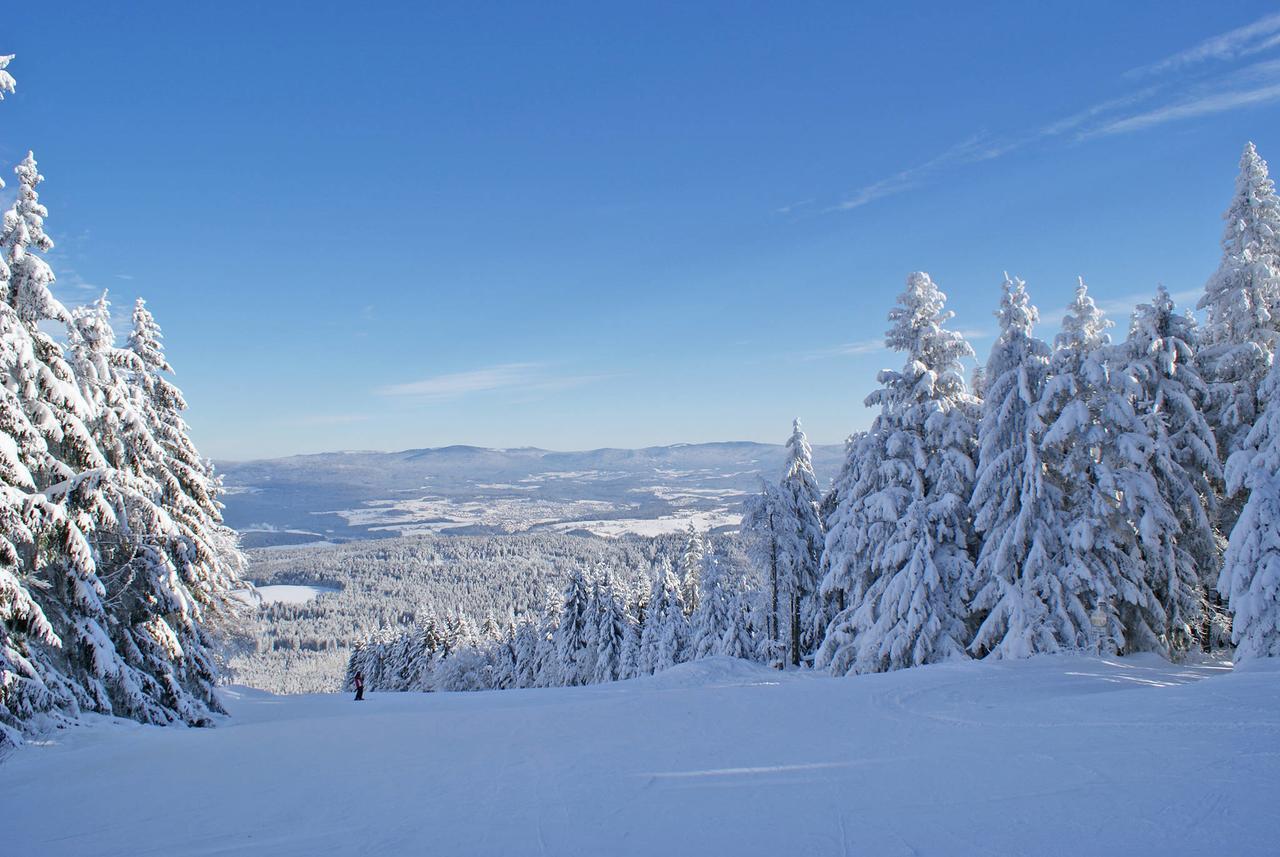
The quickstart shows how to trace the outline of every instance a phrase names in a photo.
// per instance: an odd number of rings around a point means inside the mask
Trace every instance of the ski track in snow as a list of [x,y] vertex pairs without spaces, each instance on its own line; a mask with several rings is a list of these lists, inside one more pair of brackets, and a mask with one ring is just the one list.
[[1280,777],[1280,665],[1265,664],[1233,673],[1213,664],[1172,665],[1153,657],[1108,659],[1062,656],[1003,663],[962,663],[845,679],[788,673],[721,658],[683,665],[658,676],[594,687],[457,694],[373,694],[359,706],[340,694],[282,697],[239,687],[224,691],[233,716],[214,729],[156,728],[101,718],[22,749],[0,764],[0,804],[5,810],[4,854],[105,855],[768,855],[1135,855],[1274,855],[1280,827],[1273,800]]

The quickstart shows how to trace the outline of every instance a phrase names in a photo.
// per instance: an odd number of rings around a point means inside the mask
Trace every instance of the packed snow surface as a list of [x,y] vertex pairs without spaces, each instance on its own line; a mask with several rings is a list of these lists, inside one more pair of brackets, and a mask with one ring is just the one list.
[[1233,673],[1222,664],[1172,665],[1151,656],[1110,660],[1060,656],[1005,663],[961,663],[849,678],[785,674],[721,657],[684,665],[650,678],[582,688],[454,694],[375,694],[358,705],[345,695],[279,697],[243,688],[225,692],[233,716],[215,729],[160,728],[103,720],[20,750],[3,763],[4,853],[52,855],[767,855],[1136,855],[1275,855],[1280,829],[1275,803],[1280,774],[1280,667],[1265,662]]

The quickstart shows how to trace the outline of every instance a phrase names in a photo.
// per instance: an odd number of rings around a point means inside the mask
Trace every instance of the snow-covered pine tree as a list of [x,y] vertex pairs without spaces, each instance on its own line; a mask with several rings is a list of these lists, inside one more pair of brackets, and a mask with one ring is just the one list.
[[[87,583],[92,573],[90,552],[74,522],[38,490],[37,484],[51,468],[44,432],[52,421],[39,401],[40,371],[33,341],[11,302],[10,250],[0,255],[0,749],[19,743],[25,730],[70,719],[88,699],[66,674],[62,639],[43,607],[31,592],[42,593],[55,619],[62,618],[55,599],[48,598],[37,546],[44,542],[46,555],[62,549],[74,562],[73,579]],[[14,80],[5,69],[13,56],[0,57],[0,98],[14,91]]]
[[[1152,302],[1137,306],[1126,345],[1128,356],[1126,374],[1135,386],[1137,417],[1152,442],[1150,463],[1161,497],[1177,520],[1177,531],[1165,550],[1166,556],[1148,564],[1157,579],[1153,583],[1167,615],[1169,643],[1177,650],[1189,644],[1187,627],[1198,615],[1209,619],[1209,589],[1215,586],[1222,556],[1212,523],[1217,513],[1216,494],[1223,481],[1215,437],[1202,411],[1208,390],[1197,369],[1195,355],[1197,332],[1193,317],[1177,313],[1168,291],[1160,285]],[[1210,622],[1194,630],[1204,646],[1210,646]]]
[[748,578],[746,559],[736,554],[733,541],[724,541],[718,549],[709,552],[705,558],[702,597],[691,626],[690,658],[700,658],[717,655],[753,660],[759,659],[759,644],[753,624],[754,598],[761,593]]
[[667,559],[663,557],[658,563],[653,591],[650,599],[641,636],[640,669],[643,674],[660,672],[685,660],[688,640],[688,625],[683,600],[681,584]]
[[462,638],[449,656],[441,660],[434,672],[433,690],[443,692],[465,692],[491,689],[489,666],[478,637]]
[[820,568],[822,574],[819,590],[822,611],[814,622],[821,639],[815,658],[815,667],[842,676],[853,670],[856,658],[854,614],[874,580],[870,549],[874,541],[892,536],[892,528],[875,510],[872,502],[882,483],[881,463],[886,459],[885,436],[874,424],[871,431],[850,438],[846,451],[846,462],[832,489],[839,497],[826,522],[826,534]]
[[562,670],[560,668],[556,637],[563,609],[562,594],[554,591],[550,591],[537,620],[538,625],[535,643],[534,663],[530,670],[534,678],[534,687],[553,687],[563,684]]
[[974,397],[980,400],[985,396],[986,380],[986,371],[984,365],[978,364],[974,368],[971,374],[970,388]]
[[625,615],[624,636],[619,661],[618,676],[619,680],[637,677],[640,673],[639,669],[640,661],[640,628],[634,616],[629,612]]
[[594,671],[589,681],[597,683],[611,682],[625,677],[622,671],[623,651],[626,641],[628,623],[623,604],[611,570],[606,568],[597,577],[595,617],[596,621]]
[[570,577],[563,594],[563,606],[554,635],[557,672],[560,678],[559,685],[574,686],[590,682],[594,671],[594,649],[589,645],[592,633],[593,611],[592,583],[580,569],[575,569]]
[[53,240],[44,232],[44,219],[49,215],[46,207],[40,203],[37,187],[45,179],[39,172],[32,151],[15,169],[19,179],[17,194],[12,207],[5,213],[0,243],[4,247],[9,272],[8,299],[22,321],[31,327],[46,319],[70,324],[70,315],[64,306],[53,297],[50,288],[55,278],[50,267],[40,254],[53,250]]
[[[80,706],[150,722],[205,722],[209,710],[217,705],[205,676],[175,676],[170,664],[186,656],[162,612],[182,599],[181,591],[129,614],[126,625],[108,614],[138,606],[135,596],[145,585],[133,586],[130,547],[137,547],[140,563],[150,570],[164,563],[145,538],[165,525],[146,495],[147,483],[110,466],[85,422],[93,419],[96,405],[86,399],[58,341],[40,326],[71,323],[71,316],[49,291],[54,275],[40,254],[53,247],[43,228],[47,213],[35,189],[42,179],[31,154],[18,166],[19,190],[13,205],[5,214],[0,239],[8,277],[3,290],[7,312],[14,312],[10,328],[19,332],[8,382],[44,441],[44,454],[30,473],[43,498],[63,510],[58,519],[65,522],[58,547],[29,556],[26,577],[42,581],[36,596],[61,641],[57,668],[68,676]],[[194,646],[190,657],[196,661],[205,653]],[[119,535],[134,533],[127,541]]]
[[669,579],[664,580],[660,596],[659,614],[662,619],[661,629],[654,655],[654,671],[659,672],[688,660],[689,625],[680,584],[673,574]]
[[780,575],[779,560],[780,522],[782,501],[777,487],[768,483],[762,483],[760,491],[749,496],[743,505],[743,513],[740,530],[746,542],[748,556],[762,571],[765,593],[763,636],[760,653],[771,666],[780,669],[785,668],[785,647],[782,636],[782,631],[785,614]]
[[536,686],[537,651],[538,641],[538,623],[533,616],[523,615],[517,620],[513,644],[513,668],[512,687],[527,688]]
[[486,683],[488,688],[497,689],[506,689],[514,686],[515,674],[515,651],[514,646],[516,630],[513,618],[503,627],[494,627],[495,635],[491,637],[486,636],[482,643],[482,652],[485,662]]
[[759,591],[744,588],[736,594],[733,603],[733,609],[730,622],[721,641],[719,655],[753,661],[764,661],[762,650],[762,634],[759,629],[758,617],[759,613],[757,601]]
[[499,625],[496,618],[491,610],[487,610],[486,614],[480,630],[480,637],[484,642],[501,641],[504,637],[504,631]]
[[420,622],[417,628],[410,632],[405,664],[399,673],[399,684],[406,690],[424,691],[430,689],[433,684],[432,677],[443,642],[443,635],[438,618],[432,613],[428,613],[425,619]]
[[685,540],[677,565],[677,574],[681,582],[686,609],[692,614],[697,608],[700,591],[699,576],[702,570],[703,558],[705,551],[704,537],[691,520],[686,531]]
[[72,361],[87,408],[85,422],[105,465],[75,477],[94,492],[95,524],[88,536],[94,552],[98,576],[106,590],[110,634],[118,654],[135,675],[115,678],[114,712],[150,722],[169,722],[176,715],[189,724],[205,721],[209,712],[222,710],[213,692],[214,670],[199,623],[202,610],[178,572],[174,559],[184,560],[187,545],[178,526],[159,504],[160,488],[150,474],[159,466],[161,451],[136,408],[122,370],[137,362],[130,352],[115,349],[105,294],[96,304],[76,310],[68,333]]
[[810,446],[797,418],[787,445],[787,458],[780,481],[776,484],[763,484],[760,494],[750,496],[744,505],[742,531],[746,536],[749,555],[764,572],[768,602],[767,645],[770,663],[779,668],[789,664],[797,666],[808,661],[815,649],[818,577],[824,535],[819,508],[823,499],[812,466]]
[[160,451],[160,458],[147,472],[161,487],[160,504],[178,526],[182,542],[172,552],[180,575],[211,619],[222,621],[235,614],[237,602],[230,595],[239,585],[245,562],[236,533],[222,523],[222,485],[210,462],[199,454],[182,414],[187,406],[181,391],[165,376],[174,372],[165,356],[161,329],[141,298],[135,304],[127,350],[115,359],[126,367],[134,394],[134,408],[141,414]]
[[629,585],[624,593],[627,622],[619,670],[621,679],[627,679],[646,674],[643,668],[642,645],[642,635],[651,594],[652,585],[647,574],[639,574]]
[[779,634],[791,666],[799,666],[810,659],[816,647],[814,628],[816,613],[819,568],[824,536],[819,510],[822,495],[813,470],[811,448],[798,418],[793,421],[793,431],[786,444],[787,459],[776,494],[778,501],[774,522],[777,533],[777,559],[781,609]]
[[1236,646],[1235,659],[1242,662],[1263,657],[1280,657],[1280,362],[1275,362],[1259,393],[1260,400],[1267,403],[1264,411],[1237,452],[1229,459],[1226,475],[1228,492],[1235,495],[1247,490],[1248,500],[1231,534],[1217,588],[1226,597],[1233,614],[1232,636]]
[[872,580],[859,603],[848,606],[831,629],[840,642],[853,645],[856,653],[833,658],[860,672],[882,671],[935,662],[964,655],[968,635],[960,583],[972,576],[970,512],[968,502],[974,480],[974,436],[978,405],[965,386],[963,360],[974,353],[960,334],[945,328],[953,314],[944,310],[945,296],[926,273],[911,273],[897,307],[888,315],[892,325],[886,335],[886,346],[905,353],[904,369],[879,373],[881,388],[868,397],[867,404],[882,409],[871,432],[884,439],[878,490],[865,500],[869,515],[882,524],[885,536],[869,544]]
[[2,101],[6,93],[13,94],[16,90],[16,84],[15,80],[7,70],[8,63],[13,60],[15,55],[4,55],[0,57],[0,101]]
[[700,578],[701,592],[698,599],[698,605],[691,618],[691,634],[690,647],[691,659],[698,659],[720,654],[721,642],[732,620],[735,593],[730,590],[726,578],[723,558],[708,554],[704,561],[704,568]]
[[[1155,602],[1138,549],[1136,534],[1121,498],[1124,464],[1116,459],[1121,435],[1132,427],[1128,418],[1117,425],[1116,414],[1132,414],[1130,403],[1116,397],[1108,365],[1111,322],[1105,319],[1080,279],[1073,302],[1068,306],[1050,363],[1050,372],[1037,410],[1043,429],[1039,434],[1047,501],[1041,507],[1059,518],[1063,541],[1048,558],[1052,571],[1043,575],[1037,592],[1047,607],[1052,636],[1062,648],[1083,648],[1093,643],[1126,647],[1126,613],[1148,611]],[[1095,639],[1091,616],[1098,611],[1107,617],[1104,639]]]
[[1050,349],[1032,333],[1039,313],[1029,300],[1023,281],[1005,276],[999,319],[1001,333],[990,354],[985,371],[985,393],[978,435],[978,464],[973,498],[974,524],[983,542],[972,574],[962,588],[969,596],[977,631],[968,648],[973,654],[1000,657],[1022,657],[1080,644],[1068,606],[1061,604],[1056,558],[1063,548],[1062,490],[1046,477],[1039,446],[1045,430],[1037,409],[1049,370]]
[[[1063,647],[1082,647],[1094,641],[1090,614],[1105,614],[1107,642],[1123,650],[1169,650],[1169,619],[1160,592],[1170,591],[1169,602],[1187,606],[1199,623],[1199,599],[1165,586],[1181,579],[1196,589],[1188,554],[1178,546],[1178,520],[1158,487],[1156,421],[1144,421],[1135,406],[1144,402],[1144,388],[1127,369],[1129,358],[1125,348],[1111,348],[1105,331],[1109,325],[1081,282],[1067,311],[1038,413],[1046,428],[1041,445],[1047,476],[1062,492],[1066,537],[1056,564],[1057,576],[1046,576],[1040,587]],[[1190,624],[1183,621],[1180,642],[1189,639]]]
[[[1197,308],[1205,311],[1204,346],[1196,356],[1202,376],[1209,385],[1205,416],[1215,435],[1222,462],[1242,446],[1259,412],[1257,393],[1274,356],[1280,320],[1280,204],[1265,161],[1258,154],[1252,142],[1247,144],[1242,155],[1233,199],[1225,215],[1221,264],[1208,281]],[[1234,502],[1223,502],[1219,511],[1219,530],[1229,532],[1246,496],[1238,494]]]

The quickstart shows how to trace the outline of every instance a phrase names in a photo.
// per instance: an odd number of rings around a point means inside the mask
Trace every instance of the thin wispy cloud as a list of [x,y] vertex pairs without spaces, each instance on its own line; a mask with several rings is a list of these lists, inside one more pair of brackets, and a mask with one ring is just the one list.
[[[973,136],[929,160],[870,183],[823,210],[827,212],[850,211],[885,198],[924,186],[947,170],[1003,157],[1024,148],[1057,140],[1081,143],[1116,135],[1143,131],[1171,122],[1183,121],[1280,101],[1280,60],[1272,59],[1233,69],[1199,76],[1190,87],[1165,80],[1113,97],[1049,122],[1033,131],[999,137],[985,133]],[[1191,48],[1130,72],[1125,77],[1183,74],[1197,65],[1213,62],[1228,63],[1280,48],[1280,12],[1204,41]]]
[[1210,38],[1192,47],[1151,64],[1134,69],[1127,74],[1131,76],[1147,76],[1182,70],[1192,66],[1213,61],[1233,61],[1280,46],[1280,12],[1263,17],[1254,22]]
[[858,208],[875,201],[916,187],[945,167],[991,159],[1004,153],[1003,148],[993,143],[983,133],[971,137],[953,146],[930,160],[858,189],[828,210],[833,211],[846,211]]
[[1162,89],[1163,85],[1158,84],[1121,96],[1104,101],[1059,120],[1050,123],[1042,128],[1036,137],[1045,138],[1060,136],[1096,122],[1100,118],[1134,106],[1150,99]]
[[1242,108],[1266,104],[1280,99],[1280,83],[1249,90],[1214,93],[1173,104],[1167,105],[1134,115],[1116,119],[1079,135],[1079,139],[1085,140],[1143,130],[1169,122],[1214,114]]
[[598,374],[553,374],[547,364],[530,362],[504,364],[463,372],[442,374],[415,381],[381,387],[376,390],[379,395],[406,398],[439,400],[497,391],[515,391],[523,393],[561,391],[603,379],[609,376]]
[[837,357],[858,356],[875,353],[885,350],[885,341],[883,337],[878,337],[838,345],[822,349],[810,353],[805,357],[810,360]]
[[519,386],[531,380],[541,368],[541,364],[531,363],[511,363],[469,371],[439,375],[411,382],[385,386],[378,389],[380,395],[433,398],[444,398],[462,396],[469,394]]
[[812,205],[816,201],[813,199],[806,199],[779,207],[774,210],[776,214],[788,214]]

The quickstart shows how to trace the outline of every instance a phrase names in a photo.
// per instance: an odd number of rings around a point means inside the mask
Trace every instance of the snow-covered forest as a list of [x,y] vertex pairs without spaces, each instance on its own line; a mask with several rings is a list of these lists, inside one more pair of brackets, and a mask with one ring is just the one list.
[[543,532],[522,534],[475,536],[410,536],[321,547],[275,548],[248,551],[249,565],[256,584],[310,584],[332,590],[302,603],[265,603],[259,606],[259,620],[250,640],[240,644],[228,659],[228,680],[281,693],[328,692],[340,687],[353,641],[376,636],[382,640],[431,620],[453,619],[461,627],[481,627],[489,614],[506,623],[510,616],[535,614],[543,608],[548,590],[559,591],[573,573],[585,573],[604,565],[626,579],[638,578],[659,555],[674,556],[681,542],[670,537],[609,539]]
[[[17,190],[0,232],[0,751],[53,726],[71,722],[82,712],[99,712],[149,723],[203,725],[223,709],[215,693],[214,636],[237,621],[238,603],[232,597],[242,566],[236,534],[221,523],[218,478],[193,444],[182,414],[187,404],[169,376],[160,328],[140,298],[133,309],[131,331],[118,343],[106,294],[89,306],[67,308],[52,295],[55,275],[44,255],[54,248],[44,226],[49,213],[38,197],[42,177],[30,152],[15,168]],[[0,99],[15,89],[7,55],[0,58]]]
[[1177,660],[1193,649],[1234,647],[1237,660],[1280,655],[1280,368],[1274,359],[1280,327],[1280,205],[1265,162],[1250,142],[1243,153],[1222,239],[1222,260],[1195,308],[1177,308],[1163,285],[1135,310],[1120,335],[1080,283],[1051,345],[1035,330],[1040,315],[1024,282],[1007,274],[1000,288],[999,336],[985,364],[966,379],[965,362],[975,352],[951,323],[945,295],[925,272],[912,273],[890,316],[885,346],[901,354],[902,369],[882,371],[866,405],[878,411],[870,430],[849,437],[844,468],[825,495],[814,477],[808,441],[796,420],[784,472],[745,504],[741,537],[711,551],[693,529],[675,560],[662,555],[641,572],[603,560],[592,569],[575,569],[539,610],[491,604],[482,626],[456,603],[405,628],[374,633],[355,644],[348,665],[348,684],[358,672],[377,690],[452,690],[582,684],[634,677],[709,655],[733,655],[783,668],[811,666],[837,675],[884,671],[963,658],[1018,658],[1057,652],[1154,653]]

